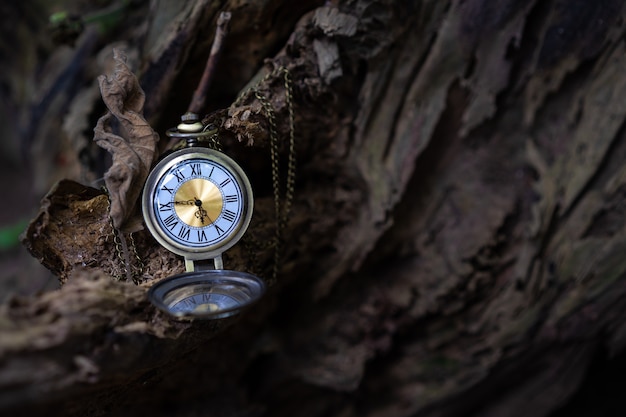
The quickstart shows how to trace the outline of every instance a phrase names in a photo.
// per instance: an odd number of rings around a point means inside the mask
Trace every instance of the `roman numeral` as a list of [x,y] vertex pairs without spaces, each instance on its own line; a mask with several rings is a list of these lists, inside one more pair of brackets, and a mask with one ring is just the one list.
[[215,167],[213,166],[212,165],[211,170],[209,174],[209,178],[213,176],[212,175],[214,171]]
[[165,219],[164,218],[164,223],[168,229],[173,230],[176,226],[178,223],[175,216],[173,214],[171,215]]
[[191,175],[195,175],[199,176],[202,175],[201,170],[201,166],[199,163],[195,163],[190,165],[191,171]]
[[234,221],[236,217],[236,213],[233,212],[229,210],[225,210],[222,214],[222,217],[227,220],[227,221],[232,222]]
[[226,203],[230,203],[237,202],[238,199],[236,195],[229,195],[224,197],[224,202]]
[[159,203],[159,211],[171,211],[172,207],[171,204],[173,203],[169,202],[165,204],[163,204]]
[[174,171],[173,174],[175,176],[179,183],[183,181],[185,178],[185,177],[181,171]]
[[220,182],[220,187],[222,188],[227,185],[227,184],[231,182],[230,178],[225,179],[221,184]]
[[179,229],[178,235],[181,239],[188,240],[189,240],[190,233],[190,229],[183,226],[182,225],[180,231]]
[[173,194],[173,189],[168,188],[167,186],[163,185],[162,189],[163,191],[167,191],[171,194]]
[[224,233],[224,229],[223,231],[217,224],[214,224],[216,230],[219,236],[220,235]]
[[208,241],[205,233],[204,230],[197,230],[197,234],[198,240],[197,238],[198,242]]
[[191,297],[184,300],[186,305],[190,308],[194,308],[197,304],[197,301],[192,297]]

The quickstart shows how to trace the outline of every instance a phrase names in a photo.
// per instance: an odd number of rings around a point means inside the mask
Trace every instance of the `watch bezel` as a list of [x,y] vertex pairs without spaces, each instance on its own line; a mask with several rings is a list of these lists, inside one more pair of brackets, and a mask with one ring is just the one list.
[[[174,253],[190,260],[199,260],[213,258],[219,256],[238,242],[246,231],[249,225],[253,211],[253,197],[251,185],[243,169],[231,158],[221,152],[209,148],[193,147],[176,151],[162,159],[151,171],[144,186],[142,196],[142,211],[145,223],[152,236],[164,247]],[[242,193],[242,199],[243,211],[239,223],[229,237],[216,243],[203,247],[194,247],[186,246],[172,239],[163,229],[156,218],[157,216],[154,205],[154,200],[156,196],[156,186],[160,180],[172,167],[191,159],[207,159],[221,165],[231,173],[239,185]]]

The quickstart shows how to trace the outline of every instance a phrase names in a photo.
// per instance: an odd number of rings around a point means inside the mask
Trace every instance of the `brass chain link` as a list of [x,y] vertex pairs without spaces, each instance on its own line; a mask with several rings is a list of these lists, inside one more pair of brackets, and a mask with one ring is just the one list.
[[[256,99],[260,102],[269,124],[270,140],[271,172],[276,223],[274,237],[268,245],[263,245],[253,236],[247,236],[247,245],[251,260],[255,268],[258,269],[255,247],[258,250],[274,246],[274,256],[271,281],[272,285],[276,280],[280,263],[282,240],[282,234],[288,223],[292,206],[294,191],[296,165],[295,150],[295,125],[293,105],[293,92],[291,75],[287,68],[281,66],[265,75],[258,83],[244,91],[231,106],[238,106],[248,94],[253,93]],[[284,204],[281,206],[280,166],[279,159],[279,146],[275,112],[273,107],[269,100],[260,92],[258,87],[274,76],[283,74],[286,101],[289,117],[289,137],[287,167]]]
[[208,124],[204,127],[203,132],[204,132],[208,130],[215,130],[215,133],[209,137],[208,146],[209,148],[222,152],[222,148],[221,143],[219,139],[218,133],[218,129],[213,125],[212,124]]
[[132,279],[135,284],[139,284],[142,280],[142,276],[145,269],[145,265],[138,253],[137,248],[134,237],[133,232],[129,233],[130,248],[135,259],[138,263],[135,265],[131,265],[132,271]]
[[120,269],[118,275],[115,270],[111,269],[111,275],[118,281],[127,281],[129,277],[135,284],[139,284],[142,280],[142,277],[145,266],[141,258],[138,254],[133,234],[129,232],[130,250],[137,263],[136,265],[132,264],[128,258],[124,254],[124,245],[126,242],[123,235],[120,236],[122,232],[115,228],[111,214],[110,216],[111,202],[110,195],[106,187],[102,187],[107,197],[107,211],[109,219],[109,224],[111,228],[111,233],[118,262]]

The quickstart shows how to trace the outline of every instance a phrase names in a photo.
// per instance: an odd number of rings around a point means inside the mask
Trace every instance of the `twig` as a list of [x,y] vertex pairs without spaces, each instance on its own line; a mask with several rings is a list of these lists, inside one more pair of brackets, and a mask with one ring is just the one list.
[[228,25],[231,18],[231,12],[221,12],[218,18],[216,32],[209,56],[201,79],[195,91],[187,112],[199,114],[201,112],[205,102],[208,89],[213,77],[218,60],[222,50],[223,41],[228,31]]

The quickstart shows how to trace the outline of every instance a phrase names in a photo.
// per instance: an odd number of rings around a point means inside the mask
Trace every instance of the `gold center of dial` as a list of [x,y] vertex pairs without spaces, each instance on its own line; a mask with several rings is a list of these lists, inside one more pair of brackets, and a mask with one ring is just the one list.
[[174,207],[177,215],[183,222],[192,227],[204,227],[213,223],[221,213],[223,204],[222,194],[215,184],[208,180],[196,178],[187,181],[180,186],[175,194]]

